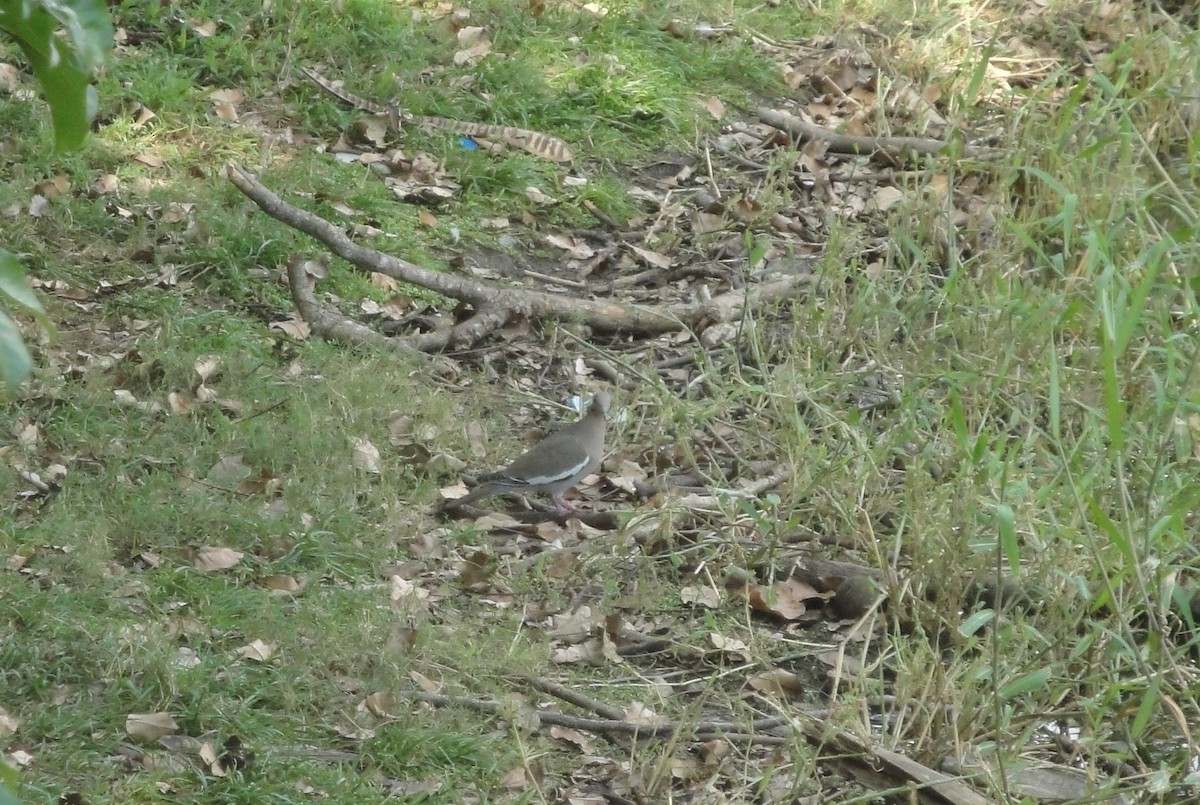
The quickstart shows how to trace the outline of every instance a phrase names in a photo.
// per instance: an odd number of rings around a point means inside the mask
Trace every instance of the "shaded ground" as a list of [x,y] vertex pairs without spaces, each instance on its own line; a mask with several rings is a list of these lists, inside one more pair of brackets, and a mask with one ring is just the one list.
[[[449,801],[994,801],[1019,792],[1049,802],[1120,796],[1120,786],[1186,802],[1196,681],[1186,603],[1196,563],[1188,491],[1195,454],[1193,354],[1171,339],[1177,321],[1195,322],[1186,279],[1156,263],[1186,264],[1195,247],[1183,234],[1160,248],[1121,227],[1161,190],[1136,183],[1154,148],[1123,161],[1121,125],[1147,132],[1130,110],[1160,101],[1159,86],[1133,83],[1119,116],[1083,78],[1152,68],[1114,50],[1127,35],[1159,43],[1130,10],[1110,5],[1079,12],[1020,8],[997,58],[953,70],[941,37],[885,40],[876,28],[844,28],[835,36],[777,32],[732,6],[730,27],[564,7],[544,39],[607,35],[573,79],[598,120],[487,83],[488,70],[520,58],[524,11],[424,9],[439,61],[423,79],[465,108],[421,110],[453,119],[483,119],[486,96],[525,127],[562,133],[577,154],[569,166],[463,146],[453,134],[378,133],[369,115],[338,104],[280,61],[241,94],[206,95],[207,121],[188,136],[197,201],[134,179],[33,185],[63,225],[17,210],[27,251],[72,258],[34,268],[62,334],[42,347],[43,371],[12,405],[3,491],[15,522],[4,581],[5,753],[37,793],[116,801],[285,796],[371,802],[402,795]],[[217,176],[226,155],[250,163],[282,197],[383,250],[477,281],[646,305],[699,302],[782,274],[810,278],[783,303],[654,336],[508,318],[482,343],[447,352],[436,366],[322,344],[292,312],[282,268],[315,255],[313,243],[269,221]],[[565,523],[522,509],[453,520],[435,504],[457,494],[460,472],[502,465],[529,429],[574,416],[545,403],[610,388],[619,404],[604,472],[579,489],[587,516]],[[640,92],[639,82],[604,83],[648,68],[619,46],[637,33],[652,54],[707,50],[783,76],[770,96],[748,77],[736,108],[705,85],[684,98],[702,119],[679,139],[682,100],[649,92],[617,111],[599,104]],[[433,293],[334,264],[314,287],[323,304],[399,338],[462,320],[470,311]],[[931,137],[953,143],[943,158],[912,157],[909,142],[854,155],[762,122],[776,110],[842,135]],[[205,18],[200,7],[131,40],[117,65],[170,44],[236,31],[265,36],[269,28]],[[1023,606],[999,618],[991,572],[1017,577]],[[335,68],[328,52],[289,41],[288,59]],[[387,83],[347,63],[342,76],[363,95]],[[221,71],[192,67],[188,82],[231,90]],[[348,12],[366,28],[385,11],[364,3]],[[1072,96],[1097,116],[1054,117]],[[107,126],[138,128],[132,102]],[[1121,350],[1097,335],[1115,320]],[[640,149],[613,153],[624,132]],[[1187,150],[1174,128],[1163,147]]]

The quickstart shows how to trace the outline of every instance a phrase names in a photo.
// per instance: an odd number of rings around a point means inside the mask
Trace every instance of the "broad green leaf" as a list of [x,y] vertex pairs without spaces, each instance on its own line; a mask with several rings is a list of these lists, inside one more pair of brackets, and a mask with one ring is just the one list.
[[36,295],[27,283],[22,267],[16,256],[9,252],[0,249],[0,295],[7,296],[10,300],[41,319],[44,315],[44,311]]
[[997,504],[996,511],[999,533],[1000,546],[1011,570],[1016,571],[1019,567],[1019,556],[1020,552],[1018,539],[1015,526],[1015,514],[1011,506],[1007,504]]
[[1049,372],[1048,395],[1048,404],[1051,435],[1056,442],[1061,440],[1061,392],[1058,357],[1052,335],[1048,354]]
[[1150,681],[1150,685],[1145,691],[1132,725],[1130,729],[1130,734],[1135,740],[1141,737],[1155,712],[1159,699],[1159,693],[1161,686],[1161,676],[1155,675]]
[[1048,669],[1043,668],[1024,675],[1005,685],[999,692],[999,697],[1003,702],[1023,694],[1046,686],[1050,675]]
[[[111,45],[112,31],[103,0],[0,0],[0,28],[15,38],[38,79],[50,108],[57,150],[77,148],[84,141],[98,106],[98,96],[88,81],[92,70],[100,64]],[[60,28],[65,30],[67,38],[55,35]]]
[[988,624],[995,620],[996,614],[994,610],[990,609],[983,609],[973,613],[961,623],[958,629],[959,633],[965,637],[973,636]]
[[0,805],[19,805],[18,801],[9,791],[15,788],[17,783],[17,775],[14,769],[2,760],[0,760]]
[[29,375],[32,370],[32,360],[22,340],[20,332],[13,321],[4,313],[0,311],[0,372],[9,387],[14,389],[22,383]]

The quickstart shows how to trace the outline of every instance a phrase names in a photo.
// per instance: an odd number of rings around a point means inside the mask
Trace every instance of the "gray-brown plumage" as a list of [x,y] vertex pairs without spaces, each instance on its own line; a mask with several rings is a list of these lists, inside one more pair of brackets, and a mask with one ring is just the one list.
[[465,496],[449,502],[454,507],[462,506],[496,495],[515,492],[549,492],[557,514],[562,516],[575,509],[561,496],[582,479],[598,469],[603,458],[607,415],[611,400],[607,393],[599,392],[594,397],[586,413],[577,421],[549,435],[503,469],[480,477],[478,486]]

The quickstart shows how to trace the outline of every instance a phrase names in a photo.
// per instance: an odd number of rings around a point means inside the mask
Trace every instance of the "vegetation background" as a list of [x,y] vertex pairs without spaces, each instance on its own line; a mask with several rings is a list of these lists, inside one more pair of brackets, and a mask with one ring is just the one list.
[[[846,735],[870,758],[891,751],[963,777],[988,802],[1032,797],[1021,769],[1051,767],[1080,784],[1066,800],[1194,801],[1197,788],[1196,473],[1200,450],[1196,292],[1200,59],[1195,9],[1133,2],[944,2],[407,3],[234,0],[230,2],[110,3],[116,52],[98,78],[99,116],[80,150],[55,152],[49,116],[16,46],[0,52],[2,245],[20,258],[56,334],[10,307],[34,353],[34,373],[1,408],[0,742],[24,802],[429,801],[894,801],[932,791],[847,771]],[[261,214],[221,176],[227,159],[248,165],[281,195],[414,262],[496,281],[504,266],[535,265],[594,294],[637,266],[617,261],[589,279],[547,234],[596,251],[632,244],[682,270],[652,297],[756,281],[763,266],[811,270],[813,285],[788,303],[755,311],[723,339],[599,337],[569,326],[516,325],[443,367],[305,338],[278,269],[314,243]],[[496,466],[516,451],[523,428],[572,416],[548,405],[597,386],[601,361],[619,377],[608,485],[586,490],[621,514],[621,528],[450,521],[431,508],[463,464]],[[344,156],[364,117],[302,77],[314,65],[356,93],[418,113],[551,132],[576,152],[572,165],[466,147],[455,134],[412,127]],[[946,152],[889,166],[762,139],[757,107],[821,114],[832,129],[945,138]],[[816,557],[886,569],[863,616],[840,620],[810,594],[785,612],[787,566]],[[332,305],[379,320],[383,308],[450,315],[446,301],[333,264],[318,289]],[[554,698],[531,674],[605,702],[627,722],[671,726],[654,740],[540,723]],[[452,200],[435,207],[405,201],[360,156],[391,149],[430,158],[427,186],[453,186]],[[670,494],[639,501],[620,484],[687,471],[715,502],[701,517]],[[716,721],[816,717],[822,727],[746,739],[696,729]],[[761,459],[790,470],[768,494],[739,496],[722,469]],[[1012,578],[1023,608],[973,607],[989,574]],[[700,226],[698,191],[730,199],[713,231]],[[628,229],[600,232],[587,203]]]

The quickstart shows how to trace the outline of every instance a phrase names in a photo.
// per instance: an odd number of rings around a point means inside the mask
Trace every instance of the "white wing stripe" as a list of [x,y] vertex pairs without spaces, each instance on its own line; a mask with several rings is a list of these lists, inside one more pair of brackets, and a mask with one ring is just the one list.
[[544,474],[534,475],[521,479],[513,479],[511,480],[531,486],[542,486],[564,481],[573,478],[585,468],[589,462],[589,458],[584,458],[583,460],[570,467],[553,474]]

